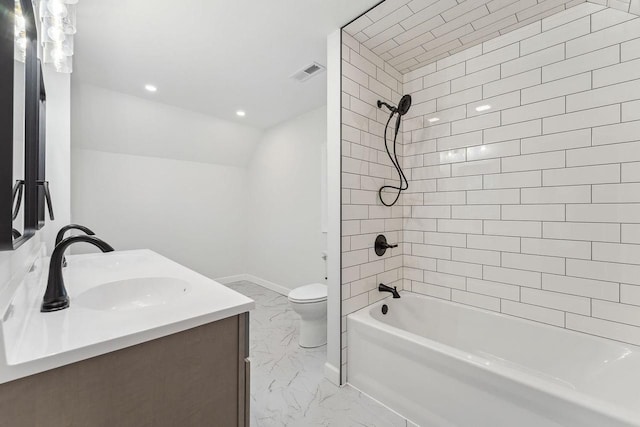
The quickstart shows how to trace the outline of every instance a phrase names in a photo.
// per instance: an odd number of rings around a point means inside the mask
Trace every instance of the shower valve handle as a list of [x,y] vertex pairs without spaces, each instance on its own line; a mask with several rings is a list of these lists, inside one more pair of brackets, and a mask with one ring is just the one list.
[[381,256],[385,254],[387,249],[392,248],[394,248],[398,247],[398,244],[389,244],[387,241],[385,236],[381,234],[376,237],[374,249],[375,249],[375,253],[379,256]]

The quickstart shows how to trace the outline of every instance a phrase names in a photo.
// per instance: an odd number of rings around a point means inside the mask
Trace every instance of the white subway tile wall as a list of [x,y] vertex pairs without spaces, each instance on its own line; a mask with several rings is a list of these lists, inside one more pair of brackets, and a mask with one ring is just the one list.
[[[628,13],[634,2],[617,2],[610,10],[586,2],[436,62],[403,74],[404,82],[395,86],[414,95],[411,118],[404,123],[403,161],[411,195],[402,198],[403,206],[389,210],[389,215],[404,215],[403,228],[396,235],[402,242],[403,269],[392,276],[407,290],[620,341],[640,345],[640,75],[640,18]],[[344,180],[343,191],[353,191],[354,180]],[[348,260],[360,255],[344,253]],[[362,262],[373,262],[362,255]]]
[[[378,189],[385,184],[398,185],[397,174],[385,151],[383,136],[389,110],[376,108],[377,99],[396,105],[403,91],[402,77],[400,73],[348,34],[343,31],[342,68],[342,188],[343,196],[342,217],[342,365],[346,365],[346,315],[384,298],[376,289],[381,282],[402,289],[403,264],[408,270],[408,276],[422,279],[424,269],[434,269],[437,256],[450,258],[450,248],[440,245],[420,245],[421,256],[416,256],[413,264],[410,258],[404,261],[402,255],[406,246],[402,239],[403,219],[409,216],[410,208],[399,203],[393,207],[384,207],[378,199]],[[423,205],[423,192],[436,192],[434,177],[449,176],[448,166],[423,167],[423,154],[434,151],[435,147],[417,142],[411,146],[415,153],[401,151],[403,145],[398,145],[398,155],[409,154],[403,161],[414,168],[416,179],[412,184],[412,199],[416,205]],[[450,217],[450,207],[442,205],[442,209],[416,211],[413,228],[421,230],[435,229],[435,217]],[[384,234],[390,243],[398,243],[398,248],[390,249],[381,258],[375,254],[373,247],[377,234]],[[417,119],[413,125],[416,129],[423,129],[423,115],[435,110],[435,100],[430,106],[427,101],[411,111]],[[416,243],[423,243],[423,233],[419,231],[409,238]],[[393,137],[395,118],[389,128],[389,137]],[[406,132],[399,135],[399,140],[410,133]],[[404,130],[412,125],[407,119]],[[344,381],[347,369],[342,369]],[[436,97],[441,94],[435,92],[432,96]]]
[[[383,298],[376,287],[381,284],[640,346],[640,70],[640,0],[510,1],[388,0],[343,31],[342,72],[342,373],[346,381],[346,316]],[[412,94],[413,106],[404,118],[397,148],[410,185],[394,208],[382,206],[377,191],[384,184],[398,185],[398,177],[385,151],[383,134],[388,112],[375,106],[378,99],[395,104],[404,93]],[[373,249],[375,236],[382,233],[399,246],[378,258]]]
[[[589,33],[589,12],[578,14],[574,11],[565,21],[554,20],[545,25],[546,34],[541,34],[541,19],[585,1],[584,0],[387,0],[347,26],[344,31],[353,37],[354,42],[360,42],[371,55],[363,54],[350,59],[350,63],[365,72],[372,66],[360,63],[360,57],[367,58],[371,63],[374,56],[384,61],[402,73],[409,73],[413,79],[430,74],[430,85],[437,85],[438,79],[434,71],[451,67],[445,74],[455,92],[477,80],[495,80],[510,74],[515,74],[533,64],[549,63],[564,52],[545,49],[559,37],[572,38]],[[640,0],[608,0],[627,12],[635,10]],[[605,27],[623,20],[618,15],[606,15],[597,20],[594,25]],[[458,70],[464,78],[458,81],[453,80],[454,70]],[[507,57],[515,61],[500,67],[491,67],[504,62]],[[526,57],[525,53],[544,49],[542,53]],[[559,35],[551,30],[566,23]],[[513,43],[538,35],[520,46]],[[452,68],[457,64],[466,62],[466,74],[464,67]],[[470,73],[485,69],[474,76]],[[379,75],[377,79],[383,81],[385,76]],[[597,3],[607,0],[591,0]],[[526,26],[534,21],[534,26]],[[411,85],[404,90],[412,90]],[[604,6],[593,6],[600,9]]]

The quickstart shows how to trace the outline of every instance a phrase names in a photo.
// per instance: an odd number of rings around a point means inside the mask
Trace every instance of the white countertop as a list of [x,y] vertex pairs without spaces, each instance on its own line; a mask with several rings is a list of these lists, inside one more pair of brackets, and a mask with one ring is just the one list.
[[[155,339],[249,311],[255,306],[252,300],[226,287],[150,250],[137,250],[85,255],[68,256],[68,267],[64,269],[65,285],[70,298],[70,308],[50,313],[41,313],[40,309],[48,275],[48,259],[37,262],[17,289],[11,302],[2,317],[2,343],[5,351],[0,356],[0,384],[23,377]],[[175,279],[186,284],[184,292],[160,304],[119,310],[90,308],[90,304],[81,304],[84,293],[102,284],[141,278]]]

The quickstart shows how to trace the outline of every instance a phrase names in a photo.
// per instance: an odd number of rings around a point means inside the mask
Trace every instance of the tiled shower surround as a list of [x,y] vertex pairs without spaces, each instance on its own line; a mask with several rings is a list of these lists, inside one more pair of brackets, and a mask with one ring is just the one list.
[[[402,246],[389,250],[381,257],[377,256],[372,248],[377,234],[384,233],[391,244],[399,241],[405,216],[405,208],[399,203],[393,207],[386,207],[379,202],[377,190],[383,185],[395,183],[394,169],[386,153],[382,137],[388,116],[387,110],[379,110],[376,105],[378,99],[397,104],[402,92],[402,75],[347,34],[343,33],[342,66],[342,264],[342,374],[344,382],[346,371],[346,315],[383,298],[376,289],[379,282],[402,289]],[[393,136],[395,120],[390,126],[389,136]],[[399,144],[397,153],[403,148]]]
[[[403,122],[402,162],[410,185],[399,207],[387,208],[375,200],[382,178],[397,177],[387,161],[381,137],[385,116],[375,108],[374,79],[382,61],[374,56],[363,62],[362,46],[344,33],[343,75],[343,317],[378,300],[377,283],[382,282],[411,291],[640,346],[640,17],[586,2],[403,75],[402,84],[386,91],[396,102],[399,93],[411,93],[414,102]],[[384,230],[391,241],[401,240],[401,249],[381,259],[371,251],[375,234]]]

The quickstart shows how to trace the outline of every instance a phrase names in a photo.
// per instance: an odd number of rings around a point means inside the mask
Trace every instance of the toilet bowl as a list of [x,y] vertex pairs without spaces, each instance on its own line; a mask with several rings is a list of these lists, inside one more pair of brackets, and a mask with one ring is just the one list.
[[300,315],[300,323],[299,344],[301,347],[310,348],[322,346],[327,343],[327,286],[323,284],[318,283],[302,286],[294,289],[289,293],[288,298],[294,311]]

